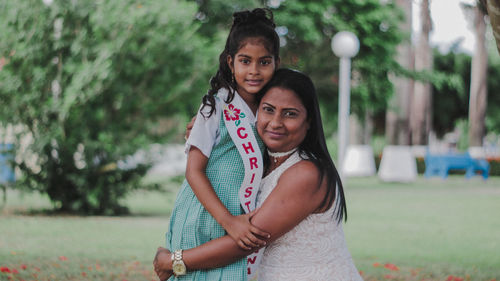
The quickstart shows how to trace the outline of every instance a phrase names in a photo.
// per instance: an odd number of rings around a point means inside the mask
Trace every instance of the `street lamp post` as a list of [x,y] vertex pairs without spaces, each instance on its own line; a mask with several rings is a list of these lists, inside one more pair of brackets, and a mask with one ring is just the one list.
[[338,167],[337,167],[341,174],[346,150],[348,144],[349,132],[350,84],[350,80],[351,58],[357,54],[359,50],[359,40],[353,33],[346,31],[341,31],[332,38],[331,45],[332,50],[336,56],[340,58],[339,77],[339,102],[338,125]]

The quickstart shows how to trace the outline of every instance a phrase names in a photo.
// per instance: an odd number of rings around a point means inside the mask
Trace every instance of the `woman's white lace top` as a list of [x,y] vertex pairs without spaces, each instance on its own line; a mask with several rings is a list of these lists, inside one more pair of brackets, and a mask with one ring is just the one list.
[[[325,281],[329,280],[336,281],[363,281],[353,262],[344,238],[342,223],[337,223],[334,213],[336,208],[331,207],[327,212],[315,214],[311,214],[290,231],[269,245],[264,252],[258,275],[260,281],[285,281],[296,280]],[[267,176],[263,178],[257,200],[257,206],[260,207],[264,201],[273,190],[283,172],[296,163],[302,160],[298,152],[294,152],[286,161]]]

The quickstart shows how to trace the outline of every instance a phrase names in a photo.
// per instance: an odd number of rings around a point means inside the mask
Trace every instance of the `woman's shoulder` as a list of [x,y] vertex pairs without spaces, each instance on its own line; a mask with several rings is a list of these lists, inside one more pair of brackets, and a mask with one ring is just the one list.
[[305,192],[309,193],[311,191],[311,187],[314,186],[318,187],[321,182],[320,175],[320,171],[316,165],[311,161],[307,159],[302,159],[284,171],[279,180],[280,183],[284,184],[289,186],[298,192]]

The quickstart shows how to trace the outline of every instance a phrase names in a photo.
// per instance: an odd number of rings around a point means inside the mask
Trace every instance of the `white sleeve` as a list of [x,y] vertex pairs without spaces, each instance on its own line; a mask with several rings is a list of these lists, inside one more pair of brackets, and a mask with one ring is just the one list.
[[[219,101],[216,97],[216,109],[210,117],[206,118],[201,114],[201,106],[197,114],[195,122],[192,129],[189,137],[185,145],[185,153],[187,154],[192,146],[194,146],[201,150],[202,154],[203,153],[208,159],[214,146],[218,143],[220,139],[219,126],[221,111]],[[209,107],[205,107],[203,111],[208,117]]]

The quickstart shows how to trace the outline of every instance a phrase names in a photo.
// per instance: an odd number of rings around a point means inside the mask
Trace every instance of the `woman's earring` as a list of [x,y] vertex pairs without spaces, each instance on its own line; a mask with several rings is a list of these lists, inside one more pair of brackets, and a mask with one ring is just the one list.
[[232,84],[235,84],[235,77],[233,72],[232,75]]

